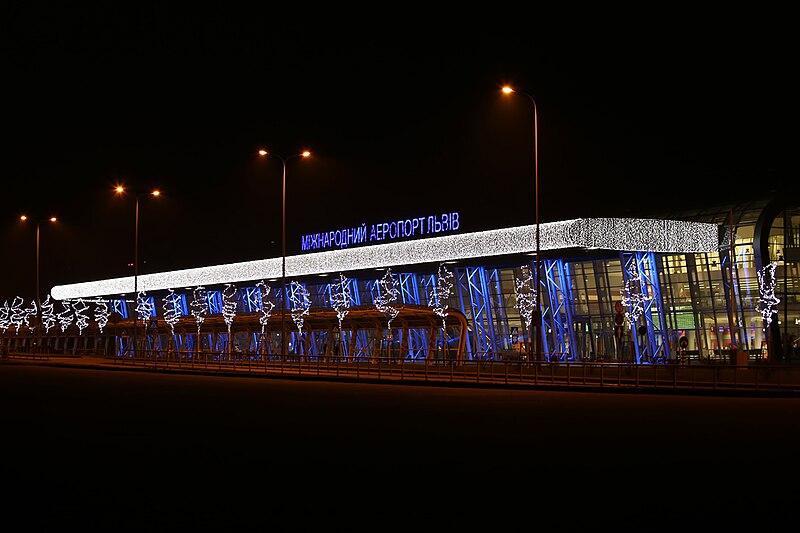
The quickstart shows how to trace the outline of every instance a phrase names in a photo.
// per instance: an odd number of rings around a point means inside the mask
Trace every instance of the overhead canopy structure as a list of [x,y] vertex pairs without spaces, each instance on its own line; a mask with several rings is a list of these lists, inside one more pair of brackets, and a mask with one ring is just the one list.
[[[293,278],[322,274],[427,264],[529,253],[536,251],[536,225],[516,227],[333,250],[286,257],[286,276]],[[715,224],[675,220],[634,218],[582,218],[539,224],[541,251],[599,249],[625,251],[679,253],[714,252],[719,248],[719,226]],[[117,295],[132,293],[136,285],[141,292],[245,282],[281,278],[282,257],[268,259],[140,275],[136,284],[133,276],[56,286],[51,289],[52,298],[59,300]]]
[[[463,359],[469,326],[466,316],[459,309],[447,308],[445,316],[441,316],[429,307],[410,304],[402,304],[397,308],[400,312],[392,321],[392,329],[402,331],[401,337],[408,342],[407,330],[426,330],[433,333],[428,337],[431,342],[436,341],[437,333],[445,326],[452,341],[450,357],[459,360]],[[373,306],[351,306],[341,324],[342,330],[352,332],[369,330],[378,331],[377,339],[381,337],[387,325],[387,316]],[[338,318],[335,310],[328,308],[312,308],[303,318],[303,332],[327,332],[332,333],[338,330]],[[183,316],[169,329],[164,320],[155,320],[145,330],[147,335],[165,334],[171,331],[181,335],[194,334],[197,330],[197,325],[193,316]],[[258,333],[263,328],[260,322],[261,312],[238,313],[230,328],[232,332]],[[228,331],[228,325],[221,314],[205,316],[202,326],[203,334],[212,335]],[[105,329],[115,335],[123,331],[132,331],[134,326],[134,318],[123,319],[116,316]],[[281,320],[280,313],[275,313],[264,327],[264,333],[270,335],[281,334]],[[88,331],[97,335],[97,323],[91,323],[88,327]],[[292,319],[288,316],[287,320],[291,323]]]

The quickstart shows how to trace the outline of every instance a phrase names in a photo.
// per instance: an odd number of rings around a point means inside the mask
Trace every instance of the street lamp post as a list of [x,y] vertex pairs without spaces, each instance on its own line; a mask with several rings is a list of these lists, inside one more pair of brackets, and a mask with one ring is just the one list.
[[541,347],[541,315],[540,294],[541,290],[540,283],[540,235],[539,212],[539,190],[538,167],[538,112],[536,103],[534,99],[531,95],[524,92],[517,91],[509,86],[504,86],[501,91],[505,94],[521,94],[527,97],[533,105],[534,117],[534,164],[535,186],[535,218],[536,248],[534,264],[535,264],[535,272],[534,281],[536,290],[535,295],[535,340],[534,345],[535,357],[537,361],[540,359]]
[[[137,326],[138,317],[136,314],[136,307],[138,304],[138,253],[139,233],[138,229],[139,225],[139,204],[141,196],[148,194],[156,197],[161,194],[159,190],[154,190],[147,193],[140,193],[135,196],[135,213],[134,258],[134,310],[132,338],[133,346],[133,355],[134,361],[136,356]],[[119,194],[125,193],[125,188],[122,186],[116,186],[115,191]]]
[[[36,222],[36,249],[35,264],[36,268],[35,275],[35,300],[37,307],[37,321],[41,311],[40,284],[40,225],[42,220]],[[51,222],[56,222],[57,218],[53,216],[45,220]],[[19,220],[27,221],[28,217],[25,215],[21,215]]]
[[257,152],[262,157],[271,156],[276,157],[281,160],[283,168],[282,183],[282,260],[281,287],[281,344],[282,350],[281,355],[285,356],[287,351],[286,344],[286,323],[285,319],[286,311],[286,285],[285,281],[286,271],[286,167],[287,161],[293,157],[301,156],[305,158],[311,155],[311,151],[305,151],[291,155],[285,158],[262,149]]
[[[37,305],[37,309],[41,309],[40,288],[40,225],[44,220],[36,222],[36,267],[35,300]],[[29,218],[25,215],[21,215],[19,219],[26,222]],[[56,222],[57,218],[54,216],[45,220],[51,222]]]

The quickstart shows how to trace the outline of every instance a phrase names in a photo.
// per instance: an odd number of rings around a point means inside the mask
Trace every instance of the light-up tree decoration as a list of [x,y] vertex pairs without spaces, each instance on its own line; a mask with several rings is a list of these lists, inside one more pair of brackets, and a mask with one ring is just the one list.
[[232,343],[231,332],[232,323],[236,314],[237,306],[237,293],[235,285],[229,283],[225,285],[222,294],[223,309],[222,310],[223,319],[227,327],[228,341],[228,353],[230,357],[233,341]]
[[103,300],[95,300],[95,306],[94,319],[100,333],[102,333],[109,320],[111,313],[107,301]]
[[453,274],[441,263],[438,269],[438,273],[435,284],[429,296],[428,306],[432,308],[434,312],[442,318],[443,330],[446,326],[445,321],[448,314],[447,310],[448,306],[448,302],[453,285]]
[[[147,347],[149,344],[149,338],[148,329],[150,318],[155,315],[154,305],[150,298],[147,296],[145,291],[139,291],[136,300],[136,311],[138,319],[141,319],[144,331],[145,332],[144,339],[139,341],[138,340],[140,346],[143,341]],[[137,352],[137,345],[135,340],[136,326],[134,322],[134,357]]]
[[31,321],[31,317],[36,317],[38,314],[38,307],[35,300],[32,300],[29,307],[25,308],[23,311],[24,313],[23,318],[24,324],[28,327],[30,332],[33,332],[35,328],[35,321]]
[[137,298],[137,303],[136,307],[137,317],[142,320],[144,328],[147,328],[149,320],[154,314],[154,306],[149,297],[147,297],[145,291],[139,291]]
[[521,267],[521,278],[515,278],[515,298],[516,302],[514,307],[518,309],[525,325],[525,331],[530,332],[531,325],[534,312],[536,305],[536,290],[534,286],[535,282],[530,265],[525,265]]
[[769,328],[772,321],[772,315],[777,313],[776,307],[780,302],[775,293],[776,282],[774,273],[777,266],[777,262],[772,262],[761,269],[757,272],[760,296],[756,308]]
[[304,322],[304,317],[309,313],[310,305],[310,296],[308,290],[300,282],[292,281],[290,285],[290,294],[291,312],[292,318],[298,328],[300,335],[302,335],[302,329]]
[[[33,333],[40,323],[37,319],[39,315],[39,307],[37,304],[36,300],[32,300],[29,307],[25,309],[25,315],[24,319],[25,323],[28,328],[29,333]],[[34,345],[38,344],[35,340],[33,343]]]
[[57,317],[62,333],[66,331],[73,321],[74,317],[74,313],[72,309],[72,303],[68,300],[61,300],[62,307],[62,311],[57,314]]
[[340,273],[339,277],[330,284],[330,300],[332,308],[336,311],[340,330],[341,330],[343,320],[349,312],[352,301],[352,295],[350,289],[350,280],[344,274]]
[[267,325],[276,304],[269,299],[269,295],[271,291],[271,287],[262,280],[255,285],[258,290],[259,310],[261,314],[259,318],[259,322],[261,325],[261,334],[259,338],[258,351],[262,354],[266,352],[265,334]]
[[264,336],[266,327],[269,319],[276,304],[269,299],[271,288],[263,280],[255,284],[259,292],[259,300],[261,316],[259,318],[259,322],[262,326],[261,331],[262,337]]
[[45,329],[45,332],[48,333],[54,327],[57,322],[57,319],[54,310],[54,303],[51,299],[49,294],[46,299],[42,304],[41,309],[41,315],[42,323]]
[[391,323],[399,313],[399,309],[395,306],[400,294],[398,277],[392,273],[391,269],[387,269],[383,277],[376,282],[376,289],[377,293],[373,295],[373,302],[377,310],[386,316],[388,322],[387,327],[391,335]]
[[230,284],[226,284],[222,292],[222,298],[223,306],[222,313],[224,321],[230,330],[231,325],[236,314],[237,302],[237,294],[235,285],[228,283]]
[[182,315],[181,296],[173,291],[170,287],[169,294],[164,297],[162,306],[163,308],[163,314],[165,322],[169,325],[172,335],[175,336],[174,327]]
[[434,312],[442,318],[442,346],[446,354],[447,346],[446,317],[448,316],[448,302],[453,285],[453,274],[447,269],[443,263],[440,263],[437,276],[436,281],[429,295],[428,306],[432,308]]
[[88,304],[84,300],[80,298],[73,305],[75,323],[79,331],[79,335],[82,334],[83,329],[84,329],[89,325],[90,318],[87,312],[89,308]]
[[6,300],[3,305],[0,309],[0,329],[4,333],[9,328],[10,324],[10,309],[8,301]]
[[[348,313],[353,300],[350,288],[350,280],[341,272],[339,277],[330,284],[330,300],[332,308],[336,311],[339,327],[339,340],[340,346],[344,346],[344,340],[343,321]],[[335,350],[337,354],[339,350]]]
[[27,316],[26,312],[23,308],[24,301],[22,297],[16,295],[10,308],[10,312],[9,319],[10,325],[14,326],[18,335],[19,331]]
[[631,262],[627,267],[628,277],[623,288],[620,292],[622,303],[626,308],[625,315],[633,327],[644,312],[645,303],[651,298],[642,292],[641,278],[635,263]]
[[197,353],[199,354],[201,345],[200,340],[200,336],[201,326],[209,309],[208,306],[207,294],[203,286],[198,286],[193,291],[193,298],[189,305],[191,314],[195,318],[197,333]]

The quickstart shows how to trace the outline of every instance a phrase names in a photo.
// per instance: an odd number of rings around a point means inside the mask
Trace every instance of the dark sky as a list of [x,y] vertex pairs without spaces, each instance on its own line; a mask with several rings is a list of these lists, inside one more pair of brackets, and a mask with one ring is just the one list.
[[134,199],[115,197],[111,188],[119,181],[143,191],[157,185],[165,194],[140,201],[139,258],[142,273],[280,256],[282,162],[258,160],[256,150],[263,146],[285,157],[307,148],[314,152],[313,159],[287,159],[287,253],[297,253],[301,235],[413,217],[459,212],[462,232],[534,223],[533,106],[525,96],[504,97],[498,89],[507,82],[534,97],[539,111],[539,199],[541,222],[587,216],[643,215],[788,189],[796,166],[788,158],[796,121],[796,86],[790,80],[796,67],[788,18],[776,12],[721,13],[581,13],[549,13],[532,16],[509,10],[489,16],[453,14],[453,19],[361,14],[361,19],[337,12],[309,20],[299,14],[275,14],[269,10],[185,12],[163,6],[115,7],[83,9],[7,6],[1,18],[4,98],[0,302],[17,294],[32,298],[35,284],[35,223],[22,227],[17,217],[24,211],[38,221],[55,213],[61,222],[40,225],[40,276],[43,295],[53,285],[133,274]]

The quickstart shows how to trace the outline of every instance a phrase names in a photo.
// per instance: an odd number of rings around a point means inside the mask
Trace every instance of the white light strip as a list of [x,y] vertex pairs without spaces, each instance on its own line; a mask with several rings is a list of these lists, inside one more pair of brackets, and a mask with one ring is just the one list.
[[[536,224],[516,227],[444,236],[408,241],[334,250],[286,257],[286,277],[294,277],[439,262],[536,252]],[[544,223],[540,224],[540,250],[577,249],[595,248],[608,250],[677,253],[715,252],[719,247],[718,225],[714,224],[672,220],[625,218],[593,218]],[[148,274],[138,276],[138,288],[141,292],[247,282],[281,278],[281,257],[260,260]],[[52,298],[59,300],[133,293],[134,277],[129,277],[54,286],[51,291]]]

